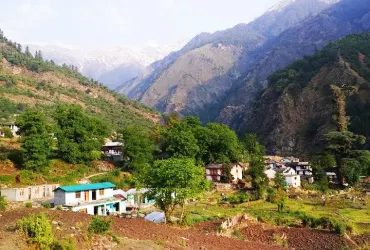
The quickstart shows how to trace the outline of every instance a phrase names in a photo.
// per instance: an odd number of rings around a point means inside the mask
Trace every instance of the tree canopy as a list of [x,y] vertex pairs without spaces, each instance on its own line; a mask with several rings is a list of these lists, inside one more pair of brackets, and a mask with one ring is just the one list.
[[18,132],[21,136],[21,143],[22,141],[21,149],[23,157],[24,166],[28,169],[37,170],[41,170],[49,165],[49,158],[52,153],[52,139],[49,132],[44,115],[42,113],[32,110],[28,110],[20,116],[16,122],[16,124],[19,128]]
[[67,106],[58,105],[55,115],[55,119],[57,123],[57,131],[56,135],[58,140],[58,150],[60,158],[67,162],[72,163],[81,163],[90,161],[100,159],[101,155],[101,147],[103,143],[103,139],[109,134],[106,124],[97,118],[85,114],[80,106],[73,105]]
[[173,212],[177,205],[183,206],[186,200],[195,196],[206,189],[207,183],[204,178],[204,169],[195,165],[194,159],[185,159],[171,158],[166,160],[161,160],[155,161],[153,167],[148,169],[142,176],[144,186],[150,189],[149,195],[156,200],[156,204],[165,212],[166,219],[169,223]]

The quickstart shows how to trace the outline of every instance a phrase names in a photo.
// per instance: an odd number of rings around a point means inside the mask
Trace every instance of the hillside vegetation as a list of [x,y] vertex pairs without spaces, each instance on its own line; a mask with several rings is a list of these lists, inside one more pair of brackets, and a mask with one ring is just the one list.
[[80,74],[75,67],[66,65],[60,66],[56,65],[53,61],[47,61],[43,60],[41,51],[36,52],[34,57],[26,47],[23,52],[22,46],[7,39],[0,30],[0,109],[12,114],[22,111],[26,107],[32,107],[43,111],[47,114],[51,114],[55,108],[55,104],[60,103],[76,104],[82,106],[86,113],[95,116],[104,120],[113,128],[119,128],[125,125],[141,125],[150,127],[159,119],[159,115],[152,110],[134,101],[129,100],[122,95],[117,94],[109,90],[101,84]]
[[351,35],[337,42],[328,44],[322,51],[316,52],[313,56],[307,57],[292,64],[286,68],[276,72],[269,77],[269,85],[261,94],[259,99],[255,104],[253,116],[254,118],[247,122],[245,130],[258,132],[265,141],[268,149],[275,152],[288,153],[296,152],[303,153],[310,153],[321,150],[323,145],[323,135],[329,131],[336,130],[337,116],[338,109],[335,96],[332,87],[337,86],[346,92],[346,111],[349,121],[349,131],[368,137],[370,133],[370,54],[370,33],[356,35]]

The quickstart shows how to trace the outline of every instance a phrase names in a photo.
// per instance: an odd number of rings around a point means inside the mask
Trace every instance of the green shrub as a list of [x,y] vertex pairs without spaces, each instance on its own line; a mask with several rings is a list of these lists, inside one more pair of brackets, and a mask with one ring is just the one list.
[[46,217],[44,213],[38,214],[31,214],[26,217],[24,217],[17,222],[17,228],[25,233],[29,238],[29,243],[34,243],[40,246],[40,249],[50,249],[50,247],[54,241],[54,238],[52,232],[52,227],[50,221]]
[[233,232],[233,235],[240,240],[244,240],[245,238],[239,230],[235,229]]
[[340,234],[340,235],[344,235],[346,231],[346,227],[343,223],[337,222],[335,222],[334,225],[334,231]]
[[75,250],[77,249],[75,240],[72,238],[67,239],[69,240],[54,241],[51,247],[49,247],[53,250]]
[[6,210],[8,206],[8,202],[5,196],[0,196],[0,211],[4,211]]
[[13,133],[9,127],[2,127],[1,126],[0,131],[4,133],[6,139],[7,138],[12,138],[14,137]]
[[193,224],[193,220],[191,216],[187,214],[183,217],[183,218],[181,222],[181,225],[185,226],[189,226]]
[[26,202],[28,203],[25,203],[26,208],[32,208],[32,203],[30,202]]
[[55,208],[58,210],[62,210],[62,206],[60,205],[59,205]]
[[89,226],[88,229],[89,233],[98,234],[104,234],[108,232],[110,228],[111,222],[111,220],[102,218],[97,216],[95,216],[91,221]]
[[43,205],[42,206],[45,208],[50,209],[51,208],[51,204],[46,202],[41,204]]

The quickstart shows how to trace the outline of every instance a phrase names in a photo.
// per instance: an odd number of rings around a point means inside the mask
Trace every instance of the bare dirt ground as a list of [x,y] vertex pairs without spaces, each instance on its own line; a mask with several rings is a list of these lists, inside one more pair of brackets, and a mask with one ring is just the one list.
[[[150,241],[162,249],[186,249],[219,250],[250,249],[256,250],[283,249],[277,246],[251,241],[243,241],[231,238],[217,236],[212,234],[208,234],[194,228],[188,229],[176,228],[172,226],[164,225],[159,225],[141,220],[112,218],[113,222],[112,227],[112,231],[118,236],[123,238],[125,237],[131,240],[140,240],[140,244],[144,244],[148,246],[144,241]],[[25,240],[21,240],[9,237],[15,237],[16,232],[12,231],[17,220],[30,213],[42,212],[47,212],[50,220],[60,222],[60,225],[53,225],[54,235],[59,239],[67,237],[74,237],[77,243],[79,249],[86,249],[87,233],[87,229],[91,216],[84,214],[65,211],[54,211],[43,209],[27,209],[24,208],[12,211],[2,212],[0,218],[0,240],[0,249],[11,249],[12,244],[21,244],[25,245]],[[116,249],[138,249],[138,248],[129,247],[129,245],[118,245]],[[155,249],[152,245],[150,248]],[[23,249],[21,248],[12,248],[15,249]]]
[[[156,224],[142,220],[126,219],[122,219],[114,217],[111,229],[118,237],[124,240],[118,245],[110,249],[187,249],[218,250],[251,249],[255,250],[280,249],[315,250],[324,250],[355,249],[360,246],[364,246],[370,243],[370,234],[359,236],[350,236],[350,238],[331,232],[320,230],[314,230],[303,228],[292,228],[271,226],[252,221],[248,221],[246,226],[239,228],[239,230],[245,239],[244,241],[234,238],[218,236],[216,234],[219,221],[201,223],[192,228],[185,229],[172,226]],[[54,211],[43,209],[29,209],[21,208],[13,211],[2,212],[0,218],[0,250],[21,249],[25,249],[26,241],[20,234],[12,230],[17,220],[30,213],[47,212],[49,219],[60,224],[53,224],[53,230],[57,239],[65,239],[72,236],[77,242],[78,249],[91,249],[91,245],[88,245],[87,229],[91,216],[84,214],[65,211]],[[288,248],[282,248],[276,245],[274,237],[281,236],[286,237],[288,244]],[[93,246],[92,249],[99,249]]]
[[370,234],[366,234],[361,236],[357,236],[345,237],[333,232],[303,228],[298,228],[276,227],[258,223],[251,223],[248,226],[240,230],[243,235],[248,239],[253,241],[273,244],[274,240],[274,235],[279,236],[286,236],[288,242],[288,246],[295,249],[310,250],[322,250],[345,249],[355,249],[358,247],[370,244]]

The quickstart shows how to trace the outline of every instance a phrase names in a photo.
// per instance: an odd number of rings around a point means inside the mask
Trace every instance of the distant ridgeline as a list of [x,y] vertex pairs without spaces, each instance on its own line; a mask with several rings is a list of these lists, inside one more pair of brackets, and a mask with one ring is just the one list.
[[56,103],[65,103],[81,105],[88,114],[101,118],[114,128],[119,128],[128,124],[141,125],[150,127],[159,119],[159,115],[153,110],[135,101],[129,100],[124,96],[109,90],[100,83],[92,79],[87,78],[78,72],[77,67],[64,64],[61,66],[57,65],[52,61],[43,60],[41,51],[37,51],[34,57],[29,51],[28,47],[23,50],[21,45],[11,41],[4,36],[0,29],[0,103],[1,119],[6,119],[12,114],[21,112],[26,107],[32,107],[44,111],[48,116],[53,112]]
[[[315,151],[320,151],[323,147],[323,135],[329,131],[336,129],[338,107],[335,100],[335,95],[332,90],[332,86],[337,86],[343,89],[349,88],[346,100],[346,114],[349,120],[349,130],[355,133],[370,137],[370,33],[350,35],[343,39],[328,45],[322,50],[317,52],[312,56],[307,56],[282,70],[277,71],[269,77],[269,85],[261,94],[254,106],[253,117],[244,127],[244,131],[255,132],[260,135],[268,150],[279,153],[311,153]],[[366,147],[370,149],[370,145],[368,142]]]

